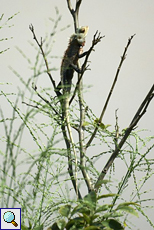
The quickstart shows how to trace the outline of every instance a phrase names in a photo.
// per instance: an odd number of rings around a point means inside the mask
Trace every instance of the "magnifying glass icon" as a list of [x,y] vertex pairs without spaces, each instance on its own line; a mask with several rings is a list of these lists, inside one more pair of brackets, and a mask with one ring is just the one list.
[[5,222],[10,223],[12,223],[16,228],[18,225],[15,221],[15,216],[13,212],[9,211],[8,211],[4,213],[3,217]]

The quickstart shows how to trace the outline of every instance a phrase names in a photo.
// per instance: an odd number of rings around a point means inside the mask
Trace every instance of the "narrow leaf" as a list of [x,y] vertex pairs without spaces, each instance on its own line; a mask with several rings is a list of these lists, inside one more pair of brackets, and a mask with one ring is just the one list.
[[96,204],[96,200],[97,202],[96,197],[96,192],[95,191],[91,191],[89,194],[84,197],[84,201],[87,201],[91,203],[92,202],[94,204]]
[[138,213],[137,212],[133,207],[127,206],[122,206],[117,209],[120,210],[121,210],[136,216],[138,217]]
[[119,195],[117,194],[112,193],[108,194],[103,194],[105,195],[98,196],[97,200],[104,198],[112,197],[117,196]]
[[119,204],[117,208],[117,209],[122,206],[130,206],[128,205],[140,206],[140,205],[134,202],[126,202]]
[[43,230],[43,225],[41,225],[37,227],[32,230]]
[[100,230],[100,227],[93,226],[89,226],[83,229],[84,230]]
[[114,219],[110,219],[109,222],[109,227],[115,230],[123,230],[124,228],[121,224],[121,223]]
[[67,217],[68,217],[69,213],[70,213],[71,207],[70,205],[67,205],[60,207],[59,212],[62,216]]
[[29,228],[21,224],[21,229],[24,230],[29,230]]
[[95,213],[96,213],[100,212],[105,211],[112,207],[114,205],[106,204],[104,205],[103,205],[97,209]]

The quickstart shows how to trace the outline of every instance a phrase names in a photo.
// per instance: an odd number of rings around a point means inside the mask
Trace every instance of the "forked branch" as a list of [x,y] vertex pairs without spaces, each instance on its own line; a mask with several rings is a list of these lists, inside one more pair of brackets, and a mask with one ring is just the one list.
[[43,42],[42,37],[40,42],[39,42],[36,36],[33,25],[31,24],[29,27],[29,28],[31,31],[33,35],[33,38],[36,42],[40,50],[44,60],[46,68],[47,73],[51,81],[55,91],[57,94],[57,96],[59,96],[58,91],[56,89],[56,85],[54,80],[50,72],[50,71],[47,59],[43,49]]
[[68,8],[70,12],[72,15],[74,23],[75,31],[76,33],[77,29],[78,27],[79,29],[79,22],[78,18],[79,10],[82,0],[76,0],[76,4],[75,11],[72,7],[71,0],[67,0],[67,2]]
[[94,139],[99,127],[99,124],[101,124],[103,116],[104,116],[106,110],[109,103],[109,101],[113,92],[115,86],[119,75],[119,73],[121,69],[123,63],[126,57],[126,55],[128,48],[131,43],[132,40],[135,35],[135,34],[131,36],[128,40],[128,42],[124,50],[123,54],[121,58],[121,60],[116,73],[114,80],[109,93],[106,101],[101,113],[100,118],[99,118],[95,128],[89,140],[86,145],[86,148],[88,148]]
[[82,68],[82,73],[80,74],[79,75],[78,81],[77,81],[75,89],[71,98],[69,104],[71,104],[78,90],[80,82],[82,79],[84,73],[87,68],[88,59],[91,53],[94,49],[94,46],[98,44],[100,41],[101,43],[101,39],[103,38],[100,34],[99,32],[99,35],[97,30],[93,37],[92,44],[88,51],[87,51],[82,54],[81,53],[81,57],[83,54],[85,57],[85,59],[82,65],[81,70]]
[[102,182],[107,172],[111,166],[113,162],[118,155],[127,139],[129,136],[131,132],[135,127],[141,118],[146,112],[149,105],[154,96],[154,85],[153,85],[150,90],[149,92],[141,104],[134,117],[131,122],[129,126],[125,131],[125,133],[119,144],[117,144],[117,146],[115,150],[109,159],[107,163],[103,169],[95,185],[95,189],[97,192],[100,186],[101,188]]

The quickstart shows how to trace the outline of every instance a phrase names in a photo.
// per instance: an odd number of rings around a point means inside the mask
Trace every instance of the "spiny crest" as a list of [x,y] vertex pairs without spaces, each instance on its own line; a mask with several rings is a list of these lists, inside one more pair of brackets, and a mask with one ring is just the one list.
[[80,28],[78,28],[76,33],[71,36],[70,41],[71,42],[76,39],[80,45],[83,45],[85,43],[85,39],[88,32],[89,28],[88,26],[83,26]]

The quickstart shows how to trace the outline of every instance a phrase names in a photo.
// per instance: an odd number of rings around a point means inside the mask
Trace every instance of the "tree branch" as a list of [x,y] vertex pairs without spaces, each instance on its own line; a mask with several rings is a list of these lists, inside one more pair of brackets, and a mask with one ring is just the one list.
[[134,117],[131,122],[129,126],[126,130],[124,135],[119,144],[117,144],[117,146],[115,150],[109,159],[107,163],[101,173],[95,185],[95,189],[97,192],[100,186],[101,188],[102,182],[108,170],[111,166],[113,162],[118,155],[121,150],[121,149],[129,136],[131,132],[135,127],[141,118],[146,112],[147,108],[148,107],[151,100],[153,99],[154,95],[154,85],[153,85],[150,90],[149,92],[140,106]]
[[[86,66],[88,58],[92,50],[90,50],[89,53],[85,54],[87,55],[84,63],[82,67],[82,72],[81,76],[79,73],[78,78],[78,80],[76,89],[74,93],[74,97],[72,97],[69,104],[71,104],[71,102],[74,98],[77,90],[77,88],[79,93],[78,95],[79,99],[80,115],[80,123],[78,131],[79,135],[80,151],[80,166],[81,171],[89,192],[92,190],[92,187],[90,179],[87,172],[86,173],[85,166],[85,151],[84,146],[85,146],[83,142],[84,142],[84,137],[83,124],[82,126],[83,120],[83,105],[82,84],[81,80],[84,72],[86,70]],[[79,24],[78,19],[79,10],[82,0],[76,0],[76,5],[75,10],[73,10],[71,4],[70,0],[67,0],[68,7],[73,17],[75,32],[77,32],[77,28],[79,28]],[[78,65],[79,67],[79,62]]]
[[83,0],[77,0],[76,3],[76,7],[75,11],[77,15],[77,17],[78,17],[80,5],[82,1]]
[[70,12],[72,15],[74,24],[75,32],[77,32],[77,28],[79,28],[79,22],[78,18],[79,10],[82,0],[76,0],[76,3],[75,10],[73,9],[71,4],[71,0],[67,0],[67,2],[68,8]]
[[[70,176],[73,186],[78,197],[80,199],[82,198],[81,194],[79,190],[76,185],[76,179],[73,172],[73,168],[71,150],[71,144],[69,139],[67,135],[66,128],[64,122],[63,112],[62,111],[61,121],[62,121],[60,125],[61,125],[62,132],[63,134],[64,140],[66,144],[68,159],[68,172]],[[37,44],[40,50],[44,60],[46,68],[47,73],[51,81],[54,88],[54,90],[59,99],[59,101],[61,105],[62,108],[63,106],[63,101],[61,98],[61,94],[57,88],[54,80],[50,72],[48,62],[45,54],[43,48],[43,43],[42,38],[40,42],[38,40],[35,33],[33,25],[30,25],[29,28],[31,31],[33,35],[33,37]],[[55,109],[50,102],[41,96],[37,91],[37,87],[35,86],[33,86],[33,88],[36,92],[39,97],[52,108],[56,115],[60,116],[58,112]],[[68,2],[69,9],[71,10],[70,0],[66,1]]]
[[87,68],[86,66],[88,61],[88,59],[91,53],[94,49],[93,49],[96,44],[99,43],[104,36],[102,37],[101,37],[99,32],[99,35],[97,30],[93,37],[92,44],[88,51],[87,51],[80,55],[83,56],[83,55],[86,56],[83,64],[82,65],[81,70],[82,68],[82,72],[83,73],[79,74],[78,81],[77,81],[75,89],[71,98],[69,104],[71,104],[78,90],[79,86],[79,84],[83,76],[83,75]]
[[68,172],[72,183],[75,191],[79,199],[83,199],[82,198],[80,191],[77,187],[76,185],[77,185],[75,176],[74,175],[72,161],[71,146],[71,144],[69,138],[67,136],[66,127],[64,123],[62,123],[61,127],[65,142],[67,150],[68,160]]
[[93,140],[94,139],[99,127],[99,125],[102,121],[102,119],[104,115],[108,105],[110,99],[112,94],[118,78],[119,74],[120,71],[123,63],[126,57],[126,53],[128,49],[129,45],[130,45],[132,40],[135,35],[135,34],[131,36],[128,40],[128,42],[124,50],[124,52],[121,58],[121,60],[116,73],[114,80],[109,93],[106,101],[100,116],[100,118],[99,118],[97,123],[95,129],[86,145],[86,148],[88,148],[92,142]]
[[33,38],[36,42],[39,47],[40,50],[44,60],[47,72],[48,75],[53,85],[55,91],[57,95],[58,97],[59,95],[56,89],[56,85],[54,80],[50,72],[48,62],[45,54],[43,48],[43,42],[41,37],[41,42],[39,42],[36,36],[33,25],[31,24],[29,27],[29,28],[31,31],[33,35]]
[[59,114],[50,102],[39,94],[37,90],[37,87],[33,85],[32,86],[32,87],[37,94],[39,98],[41,98],[44,102],[50,106],[55,113],[56,115],[61,116]]

